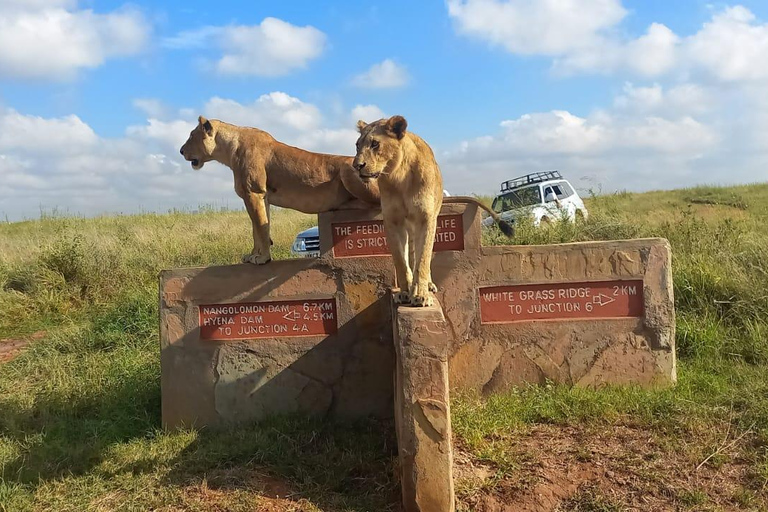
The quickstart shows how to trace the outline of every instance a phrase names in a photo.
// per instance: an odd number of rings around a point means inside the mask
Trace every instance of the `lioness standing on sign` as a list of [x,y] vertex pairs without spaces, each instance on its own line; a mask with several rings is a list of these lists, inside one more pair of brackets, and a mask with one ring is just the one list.
[[198,123],[179,151],[195,170],[201,169],[206,162],[215,160],[232,169],[236,194],[242,198],[251,220],[254,246],[251,253],[243,256],[243,263],[264,264],[270,261],[270,234],[269,213],[270,205],[285,207],[307,213],[318,213],[341,209],[363,209],[376,208],[380,202],[377,183],[364,183],[352,166],[352,157],[309,152],[277,141],[268,133],[260,129],[238,126],[199,116]]
[[443,187],[441,173],[430,146],[418,136],[407,131],[407,122],[401,115],[368,124],[360,120],[357,125],[360,135],[356,144],[356,154],[353,164],[363,181],[378,180],[386,238],[393,258],[400,291],[395,298],[397,304],[410,304],[414,306],[429,306],[433,304],[432,292],[436,291],[432,283],[430,269],[438,215],[443,203],[472,203],[489,212],[505,234],[511,235],[512,228],[499,218],[497,214],[474,198],[461,196],[443,197]]

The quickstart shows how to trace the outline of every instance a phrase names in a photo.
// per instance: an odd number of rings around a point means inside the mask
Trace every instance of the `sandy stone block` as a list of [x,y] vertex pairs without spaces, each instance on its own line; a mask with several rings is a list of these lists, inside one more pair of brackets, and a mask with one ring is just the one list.
[[216,367],[218,379],[215,385],[215,399],[216,411],[225,422],[236,423],[259,419],[271,414],[291,413],[301,410],[309,414],[326,414],[331,403],[333,395],[331,389],[323,383],[295,370],[292,364],[301,353],[266,354],[261,355],[249,349],[246,344],[223,345],[219,351]]
[[395,307],[393,303],[396,358],[395,412],[400,461],[403,504],[405,512],[421,512],[432,511],[451,512],[455,510],[452,468],[453,464],[447,355],[449,350],[447,324],[438,304],[430,308]]
[[180,344],[186,333],[184,323],[179,313],[169,310],[161,312],[161,341],[162,347]]
[[216,423],[218,418],[216,412],[213,392],[216,380],[212,363],[216,356],[217,347],[211,346],[204,350],[195,352],[175,347],[167,347],[161,351],[161,363],[163,370],[161,377],[162,399],[162,423],[165,428],[196,427]]

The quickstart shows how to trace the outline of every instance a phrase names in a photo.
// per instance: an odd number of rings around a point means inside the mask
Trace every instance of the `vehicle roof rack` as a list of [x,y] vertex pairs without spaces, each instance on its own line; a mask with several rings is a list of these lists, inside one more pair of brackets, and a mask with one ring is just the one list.
[[502,182],[501,187],[501,192],[505,192],[515,188],[521,187],[521,186],[534,184],[553,179],[562,179],[560,172],[556,170],[551,171],[546,171],[527,174],[514,179]]

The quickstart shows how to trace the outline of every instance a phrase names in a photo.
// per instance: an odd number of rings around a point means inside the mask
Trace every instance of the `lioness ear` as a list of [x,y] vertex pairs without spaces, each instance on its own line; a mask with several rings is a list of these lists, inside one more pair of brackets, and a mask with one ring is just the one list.
[[361,131],[369,124],[362,120],[358,120],[357,124],[357,128],[359,132],[363,132]]
[[390,118],[386,123],[386,127],[388,131],[395,135],[397,139],[402,139],[406,132],[407,122],[405,118],[401,116],[397,115]]
[[213,129],[212,125],[209,120],[202,116],[199,116],[199,120],[198,118],[199,123],[203,128],[204,132],[210,135],[212,133]]

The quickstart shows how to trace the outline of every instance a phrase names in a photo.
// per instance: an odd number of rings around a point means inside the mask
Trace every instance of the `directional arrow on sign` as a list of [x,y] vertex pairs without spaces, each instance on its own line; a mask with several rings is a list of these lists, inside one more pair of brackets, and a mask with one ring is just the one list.
[[609,296],[602,293],[598,295],[593,297],[593,303],[597,303],[600,306],[604,306],[611,303],[615,301],[615,299]]
[[298,311],[291,311],[282,316],[284,317],[283,318],[288,321],[293,321],[297,319],[300,315]]

